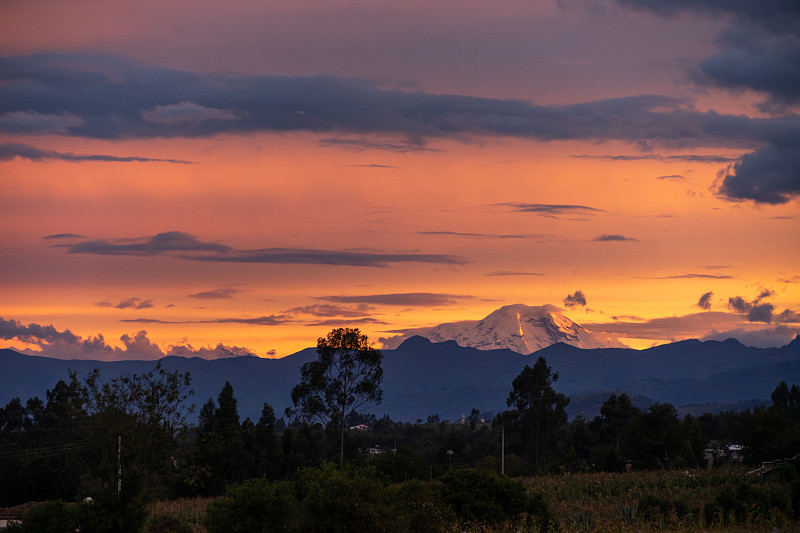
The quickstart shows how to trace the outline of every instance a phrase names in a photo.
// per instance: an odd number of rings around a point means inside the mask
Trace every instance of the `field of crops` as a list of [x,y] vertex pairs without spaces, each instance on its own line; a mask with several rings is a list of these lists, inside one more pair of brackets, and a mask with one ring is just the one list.
[[560,531],[727,531],[776,531],[781,532],[800,531],[800,523],[792,518],[792,484],[785,479],[753,478],[742,467],[707,470],[631,472],[620,473],[564,474],[529,478],[524,480],[530,489],[544,494],[555,524]]
[[[753,532],[776,533],[800,531],[800,524],[797,520],[800,482],[791,480],[790,472],[768,478],[748,476],[742,467],[709,470],[665,471],[547,475],[522,479],[530,492],[542,494],[548,505],[550,515],[549,530],[567,532],[646,532],[650,531],[721,532]],[[213,498],[160,502],[150,507],[149,531],[160,530],[154,521],[181,525],[180,531],[203,532],[202,515]],[[527,525],[519,522],[492,525],[480,524],[452,524],[448,531],[500,532],[535,531],[540,527],[529,521]]]

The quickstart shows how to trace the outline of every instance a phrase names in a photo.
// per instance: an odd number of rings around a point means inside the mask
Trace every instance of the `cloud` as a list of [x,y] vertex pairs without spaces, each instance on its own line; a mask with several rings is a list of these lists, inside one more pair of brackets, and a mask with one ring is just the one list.
[[[696,110],[690,102],[665,96],[647,94],[561,105],[535,105],[527,101],[387,89],[369,80],[319,74],[307,76],[209,74],[167,68],[117,56],[48,53],[0,58],[0,130],[9,133],[50,133],[102,139],[200,137],[227,134],[304,131],[326,136],[322,145],[348,146],[356,150],[375,149],[398,151],[425,150],[430,140],[447,138],[467,141],[475,137],[497,136],[544,141],[563,140],[624,141],[649,149],[656,145],[673,149],[702,146],[757,150],[768,149],[789,150],[800,136],[800,116],[793,114],[761,118]],[[750,15],[755,10],[721,7],[718,2],[702,9],[708,12],[724,12],[781,38],[792,39],[794,19],[782,16]],[[691,8],[685,3],[668,7],[645,6],[663,15]],[[795,188],[781,187],[766,203],[797,195]],[[762,203],[764,195],[751,195],[745,198]],[[773,83],[768,90],[777,98],[781,94]],[[735,190],[725,186],[719,192],[724,195]],[[798,84],[789,78],[791,92]],[[767,7],[764,12],[778,11]]]
[[702,295],[696,305],[702,309],[707,310],[711,310],[711,299],[713,295],[713,292],[707,292]]
[[734,277],[729,275],[713,274],[689,273],[684,274],[664,276],[663,277],[645,278],[642,279],[646,279],[663,280],[674,279],[733,279]]
[[522,203],[506,202],[493,205],[511,208],[514,212],[533,213],[543,216],[556,217],[560,215],[572,215],[576,214],[581,215],[604,212],[603,210],[587,206],[566,204],[550,204]]
[[232,299],[234,294],[240,293],[243,291],[232,288],[220,288],[209,291],[201,292],[189,295],[189,297],[199,299]]
[[568,294],[563,300],[564,305],[569,308],[580,306],[587,306],[587,301],[585,296],[582,291],[578,290],[572,295]]
[[794,0],[758,2],[715,0],[616,0],[629,8],[650,10],[663,16],[673,16],[682,12],[690,12],[719,18],[725,15],[732,22],[717,40],[723,48],[721,52],[701,62],[695,73],[695,80],[730,89],[750,89],[766,94],[771,105],[795,104],[800,102],[800,84],[797,80],[797,66],[800,62],[800,39],[796,30],[800,25],[800,5]]
[[67,249],[68,253],[72,254],[83,253],[99,255],[117,255],[150,256],[173,252],[210,252],[225,253],[231,251],[231,247],[217,243],[209,243],[200,241],[195,237],[189,234],[177,231],[162,232],[152,237],[145,237],[134,239],[125,239],[113,242],[104,239],[85,241],[79,243],[56,245]]
[[720,194],[732,200],[752,200],[756,202],[771,204],[781,204],[786,203],[800,193],[800,148],[796,145],[792,147],[778,148],[771,147],[762,149],[746,155],[737,163],[728,168],[718,189]]
[[72,128],[81,126],[84,122],[81,118],[71,113],[49,114],[45,114],[27,111],[10,111],[0,115],[0,130],[12,134],[69,134]]
[[614,334],[626,337],[646,339],[675,341],[690,338],[699,338],[714,330],[728,330],[747,325],[739,314],[713,311],[703,311],[680,316],[662,317],[644,320],[634,319],[617,320],[609,323],[582,323],[584,327],[592,332]]
[[359,168],[369,168],[390,169],[401,169],[402,167],[390,165],[374,164],[352,164],[348,167]]
[[249,349],[219,344],[213,348],[208,347],[194,348],[190,345],[171,345],[166,351],[150,340],[143,329],[131,335],[125,334],[119,337],[123,347],[113,347],[107,344],[102,334],[84,339],[67,330],[59,331],[51,325],[43,326],[33,323],[24,325],[12,319],[7,321],[0,316],[0,339],[9,340],[16,340],[35,347],[35,349],[27,348],[19,350],[24,353],[35,355],[59,358],[71,358],[105,360],[132,360],[136,359],[153,360],[168,356],[215,358],[248,355],[255,355]]
[[397,142],[378,141],[367,139],[353,139],[331,138],[325,138],[318,141],[319,145],[325,147],[340,147],[349,149],[354,152],[361,152],[367,150],[375,150],[392,152],[397,153],[420,152],[437,152],[440,150],[422,145],[420,140],[409,140]]
[[686,179],[685,176],[674,174],[676,175],[670,175],[658,176],[655,178],[659,180],[674,181],[681,181]]
[[190,123],[197,124],[204,121],[213,120],[235,120],[239,117],[233,111],[215,108],[204,107],[193,102],[184,101],[176,104],[156,105],[151,109],[141,111],[141,115],[144,120],[150,122],[163,125],[174,125],[184,123]]
[[362,324],[379,325],[387,324],[388,323],[371,317],[364,317],[355,319],[351,318],[340,318],[308,323],[307,326],[320,327],[349,326]]
[[494,234],[476,233],[447,231],[420,231],[417,233],[421,235],[442,236],[448,236],[485,239],[539,239],[550,236],[542,234]]
[[615,161],[627,161],[652,160],[668,162],[680,162],[709,163],[713,164],[734,162],[739,160],[741,156],[736,157],[715,155],[693,155],[689,154],[665,156],[658,154],[626,155],[584,155],[574,155],[573,158],[584,159],[597,159]]
[[49,150],[43,150],[30,145],[15,143],[5,143],[0,145],[0,161],[10,161],[17,157],[23,159],[27,159],[35,162],[39,162],[49,160],[58,160],[70,162],[85,162],[89,161],[102,162],[163,162],[183,164],[192,164],[192,162],[182,160],[151,158],[132,156],[121,157],[108,155],[77,155],[70,152],[60,152]]
[[448,306],[455,305],[464,300],[474,300],[476,297],[469,295],[458,295],[443,293],[396,293],[394,294],[378,294],[372,295],[350,296],[341,295],[337,296],[325,296],[317,299],[338,303],[360,303],[378,305],[414,307],[443,306]]
[[131,308],[136,309],[145,309],[154,307],[152,300],[145,300],[133,297],[135,298],[130,298],[121,301],[116,304],[106,301],[96,302],[95,305],[99,307],[114,307],[118,309],[127,309]]
[[[247,356],[256,356],[256,354],[247,348],[232,346],[228,346],[220,343],[215,347],[201,347],[196,349],[189,345],[182,345],[170,346],[166,354],[168,356],[191,357],[200,357],[206,359],[214,359]],[[271,350],[271,355],[275,356],[275,351]]]
[[795,311],[790,309],[786,309],[779,314],[775,314],[775,307],[772,303],[763,301],[765,299],[776,295],[774,292],[768,289],[763,289],[754,300],[748,301],[740,296],[730,297],[728,300],[728,307],[734,311],[746,317],[749,322],[778,323],[789,323],[800,322],[800,315]]
[[508,271],[496,271],[485,274],[487,276],[543,276],[544,274],[532,272]]
[[603,234],[592,239],[597,242],[627,242],[625,241],[634,242],[638,242],[638,239],[617,234]]
[[369,305],[363,303],[353,308],[327,304],[316,304],[288,309],[285,313],[289,315],[294,315],[299,314],[317,317],[328,317],[351,318],[363,317],[368,314],[373,310]]
[[10,340],[16,338],[23,342],[32,344],[65,342],[63,343],[77,343],[80,338],[68,330],[60,332],[51,325],[47,326],[43,326],[33,323],[25,325],[12,319],[7,320],[0,317],[0,337],[4,340]]
[[42,237],[45,240],[52,240],[67,239],[84,238],[84,236],[79,234],[69,233],[58,233],[60,234],[55,234]]
[[77,254],[147,256],[166,255],[185,260],[240,263],[342,265],[340,266],[386,267],[394,263],[406,263],[410,262],[452,265],[466,264],[467,260],[456,256],[435,254],[370,252],[341,250],[341,251],[300,248],[270,248],[251,250],[236,250],[226,244],[201,241],[194,236],[180,231],[169,231],[152,236],[111,241],[105,239],[89,240],[76,243],[53,245],[66,249],[69,254]]
[[784,346],[789,343],[798,335],[800,335],[800,328],[792,328],[782,325],[771,328],[766,328],[753,330],[744,329],[740,328],[721,332],[713,331],[699,340],[713,340],[722,341],[730,338],[734,338],[738,340],[743,344],[750,346],[764,348]]

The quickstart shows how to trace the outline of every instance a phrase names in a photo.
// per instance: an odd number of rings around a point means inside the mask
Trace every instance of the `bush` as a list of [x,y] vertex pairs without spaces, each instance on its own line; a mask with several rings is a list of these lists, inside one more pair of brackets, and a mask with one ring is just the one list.
[[143,521],[144,514],[143,510],[125,502],[119,502],[116,498],[91,502],[67,503],[59,500],[43,502],[33,507],[26,513],[21,522],[9,525],[6,531],[12,533],[61,533],[67,531],[79,531],[83,533],[121,533],[138,531]]
[[292,491],[292,485],[288,482],[279,482],[271,483],[265,479],[252,479],[242,484],[230,487],[224,496],[211,503],[204,514],[203,523],[209,533],[238,533],[291,529],[297,513],[297,504]]
[[485,471],[470,469],[453,470],[442,477],[444,502],[451,506],[458,517],[463,520],[493,523],[498,523],[507,519],[514,519],[518,517],[524,512],[529,511],[529,501],[525,487],[522,483]]

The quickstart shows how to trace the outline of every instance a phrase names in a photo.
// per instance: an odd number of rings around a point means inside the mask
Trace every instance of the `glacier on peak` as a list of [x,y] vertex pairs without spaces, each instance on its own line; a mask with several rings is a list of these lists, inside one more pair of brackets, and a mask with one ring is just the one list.
[[485,350],[500,349],[508,349],[523,354],[529,354],[558,342],[562,342],[581,348],[626,348],[624,344],[615,339],[593,334],[563,314],[563,309],[553,305],[531,306],[520,304],[514,304],[501,307],[480,320],[469,320],[440,324],[436,326],[406,330],[403,334],[392,337],[380,339],[385,349],[394,349],[407,339],[416,335],[427,338],[434,343],[452,340],[461,346]]

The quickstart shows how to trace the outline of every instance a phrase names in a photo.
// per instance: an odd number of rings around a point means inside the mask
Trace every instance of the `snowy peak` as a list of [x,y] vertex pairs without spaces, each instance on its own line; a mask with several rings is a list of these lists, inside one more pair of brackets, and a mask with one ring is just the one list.
[[481,320],[446,323],[432,327],[409,330],[403,335],[381,340],[386,348],[394,349],[409,337],[417,335],[427,338],[433,342],[453,340],[462,346],[485,350],[500,349],[510,349],[519,353],[528,354],[561,341],[580,348],[593,348],[626,347],[618,341],[593,334],[564,315],[561,309],[553,305],[535,306],[516,304],[502,307]]

